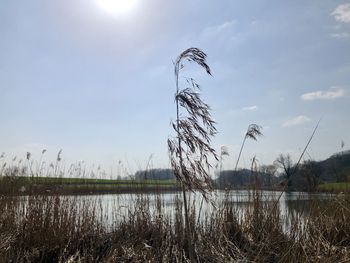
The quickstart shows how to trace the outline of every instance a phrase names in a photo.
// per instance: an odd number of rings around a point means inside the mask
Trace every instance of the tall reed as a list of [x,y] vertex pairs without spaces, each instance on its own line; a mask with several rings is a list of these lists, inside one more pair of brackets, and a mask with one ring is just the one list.
[[[209,105],[204,102],[199,94],[199,86],[192,77],[186,79],[188,87],[183,89],[180,88],[179,79],[180,72],[184,67],[184,61],[194,62],[205,70],[207,74],[211,75],[211,71],[206,61],[207,56],[204,52],[197,48],[189,48],[180,54],[175,63],[175,70],[176,92],[175,96],[176,110],[176,121],[172,124],[173,128],[176,133],[176,137],[172,139],[168,139],[168,147],[170,155],[171,165],[177,180],[181,183],[183,196],[185,220],[186,226],[185,230],[188,242],[188,251],[191,262],[194,262],[194,251],[192,241],[193,241],[186,195],[187,190],[193,191],[196,190],[202,193],[203,197],[207,199],[208,192],[212,189],[210,176],[207,171],[211,166],[209,162],[209,158],[213,157],[218,160],[215,150],[210,145],[211,139],[216,133],[215,123],[211,118]],[[184,116],[179,115],[182,107]]]
[[257,141],[257,139],[258,137],[263,135],[262,132],[262,127],[256,124],[250,124],[246,132],[241,146],[237,160],[235,166],[235,171],[237,171],[238,164],[244,147],[245,143],[247,139],[251,139]]

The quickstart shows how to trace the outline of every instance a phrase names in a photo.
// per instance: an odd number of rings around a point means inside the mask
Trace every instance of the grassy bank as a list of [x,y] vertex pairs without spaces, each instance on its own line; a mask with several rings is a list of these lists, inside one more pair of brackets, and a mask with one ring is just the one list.
[[318,190],[320,191],[329,192],[350,192],[350,182],[341,182],[337,183],[323,183],[318,186]]
[[[62,197],[34,196],[28,200],[26,204],[13,197],[0,197],[0,262],[184,262],[188,261],[187,247],[181,210],[182,203],[177,199],[173,217],[165,216],[163,212],[164,207],[160,197],[154,209],[150,207],[150,200],[140,194],[132,211],[120,221],[107,228],[102,222],[109,216],[103,214],[98,203],[90,202],[78,204],[76,200]],[[196,262],[235,262],[239,260],[246,262],[346,262],[350,257],[350,218],[350,197],[313,204],[305,221],[296,216],[292,221],[292,225],[288,231],[283,231],[283,220],[273,203],[263,203],[257,195],[252,198],[252,205],[243,216],[239,216],[228,200],[218,205],[216,211],[200,220],[195,215],[195,210],[201,207],[191,207],[191,225],[195,250]]]
[[101,179],[75,178],[69,178],[39,177],[17,176],[5,176],[0,178],[0,194],[7,195],[22,195],[45,194],[93,194],[114,193],[137,192],[160,191],[178,190],[177,183],[173,180],[123,180]]

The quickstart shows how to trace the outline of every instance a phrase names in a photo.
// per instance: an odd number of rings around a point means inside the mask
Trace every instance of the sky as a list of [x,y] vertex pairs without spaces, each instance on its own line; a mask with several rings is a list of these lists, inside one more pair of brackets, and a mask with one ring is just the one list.
[[[247,140],[239,167],[249,167],[251,159],[256,156],[260,164],[271,164],[280,153],[289,153],[296,161],[320,118],[320,125],[305,157],[320,161],[341,150],[341,140],[345,143],[344,149],[350,149],[350,106],[350,1],[322,0],[302,1],[298,0],[280,1],[249,0],[245,1],[183,0],[172,1],[156,0],[66,0],[56,1],[34,0],[0,0],[0,152],[5,152],[7,157],[25,158],[27,151],[31,152],[34,158],[39,158],[42,150],[47,149],[45,159],[52,160],[61,148],[64,162],[84,161],[90,164],[100,164],[108,169],[123,161],[132,170],[145,168],[150,159],[153,167],[169,168],[167,140],[173,133],[170,122],[175,119],[175,86],[173,62],[180,53],[190,47],[198,47],[208,54],[208,63],[212,70],[212,78],[195,65],[186,65],[182,77],[194,77],[201,86],[203,99],[211,106],[218,133],[211,144],[220,153],[220,146],[227,146],[230,155],[225,157],[223,167],[232,170],[248,125],[254,123],[262,126],[264,136],[257,141]],[[132,6],[124,6],[131,1]]]

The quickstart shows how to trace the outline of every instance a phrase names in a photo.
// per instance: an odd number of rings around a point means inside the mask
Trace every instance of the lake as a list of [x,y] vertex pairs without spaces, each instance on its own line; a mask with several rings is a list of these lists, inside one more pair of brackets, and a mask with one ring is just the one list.
[[[162,192],[164,193],[130,194],[82,195],[78,196],[58,196],[59,201],[67,201],[74,204],[77,210],[84,211],[88,210],[96,216],[102,224],[108,227],[113,227],[126,218],[132,215],[136,209],[142,209],[148,212],[153,216],[161,215],[167,217],[171,220],[175,216],[175,212],[182,199],[182,192]],[[262,201],[262,205],[276,206],[278,208],[283,225],[285,230],[288,230],[294,218],[299,218],[302,222],[309,212],[311,203],[319,202],[332,198],[336,195],[321,193],[292,192],[288,193],[276,191],[257,191],[255,197]],[[191,192],[188,196],[188,202],[190,207],[194,211],[199,223],[209,217],[215,210],[223,207],[224,203],[231,205],[239,218],[243,218],[248,210],[253,208],[254,192],[251,190],[234,190],[227,192],[221,190],[217,190],[212,193],[211,199],[213,204],[205,202],[200,194]],[[22,196],[20,197],[13,197],[21,209],[25,209],[26,205],[36,197],[30,196]],[[50,198],[58,198],[56,197],[47,197]]]

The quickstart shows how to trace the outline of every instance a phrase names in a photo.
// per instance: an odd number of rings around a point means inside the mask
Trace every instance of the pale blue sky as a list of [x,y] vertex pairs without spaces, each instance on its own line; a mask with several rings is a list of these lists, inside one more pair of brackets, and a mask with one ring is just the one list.
[[249,166],[249,161],[255,153],[262,164],[271,163],[279,153],[290,153],[296,159],[311,133],[319,118],[324,117],[309,150],[310,156],[318,161],[340,150],[340,143],[343,139],[348,150],[350,143],[349,101],[350,79],[350,2],[332,0],[294,1],[232,1],[196,0],[192,1],[136,0],[136,4],[127,12],[116,15],[104,11],[96,2],[104,0],[70,0],[50,1],[0,0],[0,152],[6,152],[10,156],[17,155],[24,156],[27,150],[38,156],[42,148],[47,149],[48,159],[52,158],[59,149],[63,149],[63,158],[68,162],[80,160],[103,165],[107,168],[119,160],[127,160],[132,168],[145,167],[148,157],[153,153],[153,166],[168,167],[168,160],[166,140],[171,133],[170,120],[174,118],[175,108],[173,96],[175,91],[172,62],[180,52],[189,47],[199,47],[208,54],[208,62],[213,72],[213,77],[208,77],[196,67],[189,66],[185,74],[194,76],[201,85],[205,101],[211,105],[219,133],[213,142],[214,147],[219,151],[221,145],[227,145],[231,155],[225,161],[224,168],[233,167],[245,130],[250,123],[257,123],[264,127],[264,137],[257,142],[248,140],[240,166]]

